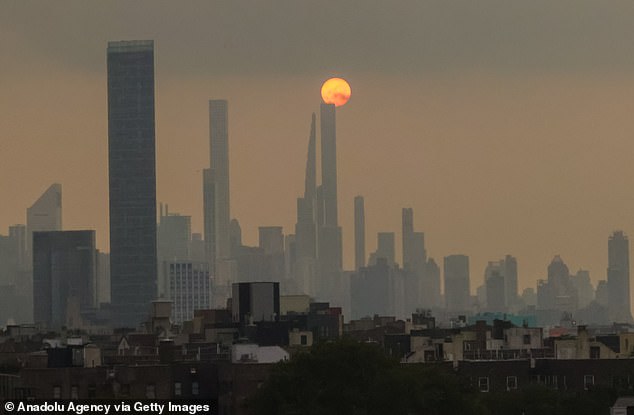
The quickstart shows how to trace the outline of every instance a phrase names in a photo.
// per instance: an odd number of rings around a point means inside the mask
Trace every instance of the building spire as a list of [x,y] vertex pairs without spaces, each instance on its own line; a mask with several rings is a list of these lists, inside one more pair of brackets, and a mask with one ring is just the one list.
[[313,112],[312,117],[308,149],[307,161],[306,165],[305,188],[304,198],[311,201],[315,194],[316,188],[316,116]]

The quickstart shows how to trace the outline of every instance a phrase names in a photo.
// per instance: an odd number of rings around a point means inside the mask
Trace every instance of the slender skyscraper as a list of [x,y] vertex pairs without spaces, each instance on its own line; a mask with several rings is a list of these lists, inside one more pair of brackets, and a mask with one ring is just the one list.
[[213,170],[214,218],[215,244],[215,276],[219,284],[224,285],[228,284],[229,275],[224,275],[224,267],[219,267],[219,261],[230,259],[231,253],[230,230],[229,231],[230,219],[229,162],[228,123],[228,104],[226,100],[209,100],[210,141],[210,152],[211,169]]
[[227,259],[230,254],[230,238],[229,234],[230,212],[229,171],[228,124],[228,104],[226,100],[209,100],[209,107],[210,131],[210,147],[211,151],[210,155],[211,167],[214,172],[214,177],[216,244],[216,254],[217,258]]
[[403,208],[402,211],[402,267],[406,270],[411,269],[412,265],[412,260],[414,256],[414,252],[412,252],[412,236],[414,232],[413,219],[413,208]]
[[357,272],[360,268],[365,266],[365,223],[364,202],[364,198],[361,196],[356,196],[354,200],[354,221],[355,243],[355,269]]
[[296,263],[293,267],[296,287],[300,292],[311,295],[316,295],[315,279],[316,257],[317,253],[316,226],[317,191],[316,178],[316,117],[314,113],[312,115],[308,145],[306,166],[305,173],[305,187],[303,197],[297,198],[297,219],[295,230]]
[[339,287],[342,265],[342,240],[341,229],[338,225],[337,190],[336,138],[335,105],[322,103],[320,109],[321,143],[321,165],[322,181],[318,193],[317,223],[318,227],[317,234],[317,255],[319,266],[318,298],[326,299],[340,293]]
[[336,152],[336,128],[335,105],[322,103],[321,106],[320,117],[321,133],[322,181],[321,185],[322,189],[322,196],[324,203],[324,226],[338,226],[337,193],[337,175]]
[[149,316],[151,303],[157,296],[156,186],[155,165],[154,51],[153,41],[119,41],[108,43],[107,57],[108,79],[109,189],[110,225],[111,297],[116,325],[135,326]]
[[609,309],[612,319],[618,322],[630,322],[632,319],[630,306],[629,253],[629,241],[626,235],[621,231],[616,231],[609,237],[608,244],[608,271],[607,269]]
[[203,207],[204,229],[205,257],[210,266],[210,271],[212,276],[215,275],[215,248],[216,244],[215,219],[215,198],[214,173],[213,169],[203,169]]

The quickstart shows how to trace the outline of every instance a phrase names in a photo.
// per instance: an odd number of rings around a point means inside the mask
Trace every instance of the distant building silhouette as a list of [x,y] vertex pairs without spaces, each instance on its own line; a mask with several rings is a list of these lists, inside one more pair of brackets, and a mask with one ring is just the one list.
[[317,257],[317,215],[318,209],[316,177],[317,173],[316,148],[316,115],[312,113],[305,174],[304,196],[297,199],[297,218],[295,228],[295,264],[291,267],[294,272],[294,284],[298,292],[314,296],[316,295]]
[[215,181],[214,170],[210,168],[203,170],[203,205],[204,233],[205,253],[206,260],[210,265],[211,274],[214,276],[216,252],[215,210]]
[[116,324],[135,327],[145,319],[150,311],[151,303],[157,296],[157,270],[155,124],[154,83],[154,41],[119,41],[108,43],[107,57],[108,77],[108,121],[109,169],[110,241],[111,278],[111,300]]
[[317,297],[323,300],[334,300],[340,293],[342,265],[342,232],[338,222],[337,185],[336,119],[335,105],[322,103],[320,108],[321,166],[322,181],[317,194],[318,201],[317,216],[317,248],[318,270]]
[[90,311],[96,306],[95,292],[96,274],[96,264],[95,231],[67,231],[35,232],[33,244],[33,268],[34,282],[33,287],[34,319],[35,323],[42,324],[47,328],[59,329],[65,326],[69,328],[82,328],[82,321],[81,314]]
[[280,226],[267,226],[265,227],[259,227],[259,246],[263,251],[264,255],[268,257],[270,265],[271,279],[273,281],[282,282],[285,278],[285,264],[284,239],[283,228]]
[[27,262],[31,264],[31,258],[33,238],[33,233],[40,231],[58,231],[62,230],[62,186],[58,183],[54,183],[42,194],[32,206],[28,208],[26,213],[27,221],[26,227],[27,233],[26,245],[27,253]]
[[354,226],[355,248],[355,270],[359,270],[360,268],[365,266],[365,224],[365,218],[364,199],[361,195],[354,198]]
[[548,266],[548,277],[547,281],[541,280],[538,281],[537,292],[537,309],[552,311],[552,318],[559,318],[563,312],[571,313],[578,309],[577,292],[570,277],[569,269],[559,255],[556,255]]
[[228,113],[228,102],[224,100],[209,100],[210,168],[203,172],[204,213],[205,221],[205,241],[207,249],[208,260],[212,265],[212,270],[214,285],[212,304],[216,306],[222,306],[231,294],[231,283],[236,279],[236,266],[233,258],[237,252],[232,252],[240,246],[240,244],[232,244],[231,233],[229,154]]
[[629,241],[626,235],[621,231],[616,231],[608,238],[608,264],[607,275],[609,302],[608,308],[612,319],[617,322],[631,322],[632,320],[630,305],[630,281],[629,258]]
[[470,310],[470,287],[469,264],[469,257],[465,255],[452,255],[444,257],[444,275],[445,301],[447,310],[451,312],[464,312]]

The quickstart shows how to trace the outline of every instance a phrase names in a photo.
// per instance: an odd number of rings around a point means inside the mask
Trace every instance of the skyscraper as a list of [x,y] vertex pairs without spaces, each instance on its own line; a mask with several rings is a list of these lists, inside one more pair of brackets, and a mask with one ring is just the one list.
[[[228,131],[228,102],[224,100],[209,100],[210,153],[211,169],[213,170],[214,198],[215,253],[216,261],[228,259],[231,255],[230,242],[230,203],[229,180],[229,154]],[[228,283],[226,275],[215,275],[223,285]]]
[[626,235],[621,231],[616,231],[608,238],[608,270],[607,268],[608,293],[610,317],[615,321],[620,322],[630,322],[632,319],[630,305],[629,241]]
[[360,268],[365,266],[365,223],[364,200],[363,196],[356,196],[354,200],[354,224],[355,246],[355,269],[357,272]]
[[470,309],[470,288],[469,265],[469,258],[465,255],[451,255],[444,258],[444,276],[445,298],[446,306],[448,311],[456,311],[463,312]]
[[420,307],[424,307],[428,308],[440,305],[440,277],[436,278],[433,272],[428,274],[427,270],[434,270],[435,262],[433,265],[427,262],[425,246],[424,232],[414,232],[414,213],[412,208],[402,208],[402,255],[403,267],[405,275],[405,301],[407,310],[412,312]]
[[336,132],[335,105],[322,103],[320,109],[321,157],[321,169],[322,181],[317,193],[318,205],[316,212],[317,218],[317,254],[319,274],[319,280],[317,286],[317,296],[323,299],[332,299],[340,294],[339,284],[341,280],[342,260],[342,236],[341,229],[338,224],[337,185],[336,140]]
[[338,226],[337,187],[336,139],[336,129],[335,104],[330,104],[322,103],[320,109],[321,144],[322,170],[321,168],[322,178],[321,186],[324,210],[324,226]]
[[214,171],[211,169],[203,169],[203,207],[204,229],[205,259],[210,265],[210,271],[212,275],[215,275],[215,249],[216,243],[215,234],[215,198]]
[[39,231],[58,231],[62,230],[62,186],[58,183],[54,183],[42,194],[32,206],[27,209],[27,238],[26,242],[27,250],[27,263],[31,264],[31,259],[33,237],[33,233]]
[[109,42],[107,52],[108,84],[109,193],[110,223],[111,299],[116,323],[134,327],[148,316],[151,304],[157,294],[156,190],[154,80],[154,45],[151,41],[125,41]]
[[315,279],[316,271],[317,239],[317,217],[316,213],[317,203],[316,164],[316,115],[312,113],[305,173],[305,180],[304,196],[297,199],[297,221],[295,227],[295,251],[296,263],[293,267],[296,287],[300,292],[314,296],[316,292],[316,283]]
[[33,251],[33,268],[34,282],[33,286],[34,322],[43,324],[47,327],[59,329],[63,326],[70,328],[80,328],[82,324],[81,312],[90,311],[96,304],[95,294],[96,274],[96,265],[95,231],[54,231],[52,232],[34,232]]
[[412,265],[411,263],[414,255],[412,251],[412,236],[414,232],[413,217],[413,208],[403,208],[402,211],[402,265],[405,270],[410,269]]

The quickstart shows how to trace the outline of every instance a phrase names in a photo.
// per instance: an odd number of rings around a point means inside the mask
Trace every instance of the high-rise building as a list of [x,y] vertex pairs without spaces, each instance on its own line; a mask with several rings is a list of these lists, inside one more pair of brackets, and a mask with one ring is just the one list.
[[575,275],[571,276],[572,285],[576,289],[578,296],[578,307],[583,308],[589,305],[594,299],[595,295],[593,286],[590,277],[589,271],[585,270],[579,270]]
[[[228,102],[224,100],[209,100],[210,147],[210,159],[213,172],[214,218],[215,242],[215,252],[216,262],[229,259],[231,255],[230,234],[230,202],[229,179],[229,153],[228,130]],[[224,285],[228,284],[230,276],[226,275],[217,275],[219,283]]]
[[469,264],[469,258],[465,255],[451,255],[444,258],[444,277],[445,297],[446,307],[448,311],[454,311],[462,312],[470,310],[470,287]]
[[353,273],[350,279],[350,290],[351,312],[352,318],[355,319],[373,315],[394,316],[401,318],[405,315],[404,305],[402,299],[404,294],[403,273],[401,269],[389,265],[385,257],[377,257],[376,262]]
[[414,232],[413,213],[413,208],[403,208],[402,211],[402,265],[405,270],[411,269],[412,265],[412,261],[415,254],[413,251],[412,241],[412,237]]
[[109,171],[110,243],[111,277],[111,298],[115,323],[120,325],[135,326],[146,319],[150,312],[152,301],[156,298],[157,286],[156,190],[154,68],[154,41],[118,41],[108,43],[107,57],[108,77],[108,123]]
[[337,185],[336,129],[335,104],[321,103],[320,110],[321,156],[321,173],[322,179],[317,196],[318,200],[317,215],[317,253],[319,280],[317,286],[317,297],[323,299],[332,299],[340,293],[340,289],[342,266],[342,234],[338,222]]
[[27,219],[27,238],[26,243],[27,249],[27,262],[31,264],[31,258],[33,237],[33,233],[39,231],[58,231],[62,230],[62,186],[58,183],[54,183],[42,194],[32,206],[28,208],[26,213]]
[[215,276],[215,249],[216,243],[215,220],[215,196],[214,169],[203,169],[203,207],[204,229],[204,234],[205,254],[206,260],[210,265],[210,272]]
[[504,281],[504,298],[506,307],[512,307],[517,304],[518,298],[518,282],[517,259],[510,255],[506,255],[504,261],[504,269],[503,273]]
[[394,267],[395,263],[395,234],[392,232],[378,232],[377,235],[377,249],[374,256],[375,258],[375,262],[381,258],[385,259],[389,267]]
[[321,186],[324,210],[324,226],[338,226],[337,186],[336,128],[335,105],[331,104],[322,103],[320,109],[321,144],[322,170],[321,168],[322,178]]
[[267,257],[270,264],[271,276],[272,281],[283,281],[285,276],[285,264],[284,241],[284,236],[282,226],[268,226],[266,227],[259,227],[259,246]]
[[211,282],[209,270],[209,264],[205,262],[181,261],[165,261],[163,265],[167,276],[167,296],[172,302],[172,311],[171,318],[174,323],[181,324],[185,321],[193,320],[195,310],[209,309],[211,305]]
[[34,278],[33,289],[34,317],[35,323],[42,324],[49,328],[59,329],[64,326],[70,328],[82,328],[82,322],[81,313],[93,309],[96,305],[95,299],[96,287],[96,264],[95,231],[54,231],[52,232],[35,232],[33,243],[33,272]]
[[354,198],[354,224],[355,246],[355,270],[359,270],[360,268],[365,266],[365,220],[364,199],[361,195]]
[[608,267],[607,272],[609,309],[612,320],[619,322],[629,322],[632,320],[630,304],[629,241],[627,236],[621,231],[616,231],[608,238]]
[[157,233],[157,249],[159,265],[158,266],[158,298],[167,298],[167,293],[166,289],[168,281],[167,269],[164,265],[165,261],[176,262],[190,260],[191,232],[191,217],[169,212],[166,205],[165,213],[163,210],[163,205],[161,205],[161,213]]
[[295,227],[295,264],[291,267],[294,272],[295,285],[298,291],[312,296],[316,295],[316,283],[317,233],[317,217],[316,213],[317,203],[316,166],[316,117],[314,113],[312,115],[306,162],[304,196],[297,199],[297,221]]
[[414,232],[414,213],[412,208],[402,208],[402,257],[403,267],[405,274],[405,301],[408,312],[413,312],[419,307],[431,308],[439,305],[440,291],[440,280],[427,273],[428,266],[425,247],[424,232]]

